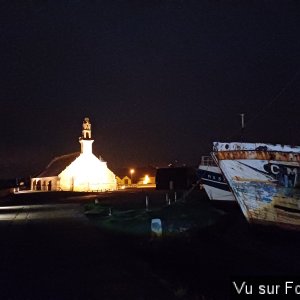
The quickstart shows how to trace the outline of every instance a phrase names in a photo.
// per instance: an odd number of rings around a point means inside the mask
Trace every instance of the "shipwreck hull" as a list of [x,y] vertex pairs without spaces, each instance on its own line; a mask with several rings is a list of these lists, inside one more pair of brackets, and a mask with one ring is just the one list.
[[300,230],[300,151],[299,147],[292,147],[273,145],[260,145],[258,150],[256,144],[249,144],[233,143],[227,144],[227,150],[224,144],[215,143],[214,151],[213,155],[223,173],[237,200],[245,217],[250,223],[254,223],[268,225],[274,225],[290,229]]

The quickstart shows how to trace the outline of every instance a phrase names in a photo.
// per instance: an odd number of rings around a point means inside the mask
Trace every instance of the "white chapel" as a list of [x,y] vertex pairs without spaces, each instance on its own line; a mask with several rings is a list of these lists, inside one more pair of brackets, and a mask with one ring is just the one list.
[[107,162],[105,162],[95,156],[92,151],[92,145],[94,141],[91,134],[91,124],[89,118],[85,118],[82,125],[82,134],[78,141],[81,145],[81,151],[57,157],[52,160],[43,172],[42,172],[36,177],[31,179],[31,190],[36,191],[82,191],[86,192],[91,191],[100,191],[117,190],[117,183],[115,174],[107,167]]

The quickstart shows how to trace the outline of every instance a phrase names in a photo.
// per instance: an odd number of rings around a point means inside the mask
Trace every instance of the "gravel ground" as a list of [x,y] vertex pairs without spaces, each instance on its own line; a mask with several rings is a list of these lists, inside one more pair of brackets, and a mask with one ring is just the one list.
[[[0,232],[1,236],[0,245],[1,266],[0,271],[0,299],[207,299],[229,299],[232,280],[237,276],[261,278],[260,276],[298,276],[300,268],[299,252],[300,248],[299,234],[269,229],[248,226],[237,206],[226,209],[227,215],[219,222],[212,226],[193,231],[189,238],[169,238],[158,241],[147,238],[140,238],[104,231],[97,227],[84,216],[84,206],[97,198],[104,205],[123,210],[144,208],[144,197],[148,195],[152,205],[157,207],[165,205],[165,193],[152,190],[141,190],[104,194],[83,194],[61,193],[19,195],[2,201],[2,206],[17,205],[17,207],[6,209],[0,206]],[[202,191],[196,191],[188,197],[195,200],[208,201]]]

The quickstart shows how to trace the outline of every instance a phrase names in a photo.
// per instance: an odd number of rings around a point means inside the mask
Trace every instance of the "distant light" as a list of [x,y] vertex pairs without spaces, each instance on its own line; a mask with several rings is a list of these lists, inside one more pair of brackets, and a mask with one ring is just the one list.
[[148,175],[145,175],[145,177],[143,183],[144,184],[148,184],[150,181],[150,179]]
[[136,172],[135,171],[134,169],[130,169],[130,173],[131,175]]

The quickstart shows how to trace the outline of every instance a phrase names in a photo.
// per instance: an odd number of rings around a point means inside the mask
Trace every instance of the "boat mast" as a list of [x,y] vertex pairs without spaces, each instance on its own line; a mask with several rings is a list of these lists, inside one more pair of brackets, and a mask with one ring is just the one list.
[[241,118],[241,142],[243,142],[243,137],[245,125],[244,119],[245,115],[245,113],[242,113],[240,114]]

